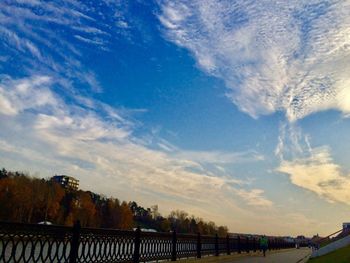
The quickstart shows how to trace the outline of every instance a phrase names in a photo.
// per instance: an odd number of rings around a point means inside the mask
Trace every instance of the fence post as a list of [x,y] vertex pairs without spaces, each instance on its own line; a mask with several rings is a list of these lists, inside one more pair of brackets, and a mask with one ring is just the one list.
[[246,240],[245,244],[246,248],[246,252],[249,253],[250,249],[249,248],[250,243],[249,245],[249,238],[250,237],[246,236]]
[[172,256],[171,261],[176,261],[177,256],[176,253],[176,246],[177,240],[176,231],[174,228],[172,238]]
[[279,243],[278,239],[275,238],[275,250],[278,250],[279,248]]
[[227,255],[230,255],[231,254],[230,245],[230,239],[228,234],[227,233],[226,240],[226,245],[227,251]]
[[241,252],[241,248],[240,237],[238,234],[237,239],[237,250],[240,255]]
[[138,226],[135,232],[134,246],[133,263],[139,263],[140,261],[140,252],[141,236],[141,230],[139,226]]
[[201,235],[198,231],[197,236],[197,258],[201,258]]
[[218,238],[218,234],[216,234],[215,237],[215,256],[219,256],[219,249]]
[[81,227],[80,222],[78,219],[74,224],[73,227],[73,233],[72,237],[70,254],[69,259],[69,263],[76,263],[77,261],[79,244],[80,234]]

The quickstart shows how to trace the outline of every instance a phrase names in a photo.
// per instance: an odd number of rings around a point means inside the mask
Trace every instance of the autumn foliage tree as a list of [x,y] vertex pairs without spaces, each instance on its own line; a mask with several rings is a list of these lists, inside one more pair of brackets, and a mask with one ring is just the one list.
[[0,220],[27,223],[37,223],[43,221],[49,221],[55,224],[66,225],[72,225],[78,218],[83,227],[105,227],[125,229],[131,229],[133,226],[133,217],[130,209],[125,201],[120,204],[119,200],[112,198],[105,198],[88,191],[76,191],[64,188],[59,184],[51,180],[40,179],[31,177],[26,174],[9,172],[4,169],[0,170]]
[[49,221],[59,225],[63,225],[72,226],[75,221],[79,219],[82,227],[97,227],[119,229],[127,230],[137,226],[144,228],[151,228],[163,232],[167,232],[174,230],[180,233],[186,233],[210,235],[217,233],[221,236],[225,236],[229,230],[224,226],[216,226],[214,222],[206,222],[199,218],[193,216],[189,216],[185,211],[177,210],[173,211],[165,218],[159,213],[157,204],[148,209],[140,206],[135,202],[121,202],[115,198],[107,198],[89,191],[75,190],[63,188],[61,185],[51,180],[39,179],[20,172],[11,172],[1,168],[0,173],[0,221],[7,221],[29,223],[37,223],[43,221]]
[[8,173],[8,175],[0,180],[0,220],[15,221],[30,223],[35,223],[35,222],[57,218],[60,211],[60,203],[64,195],[64,191],[61,186],[56,183],[47,181],[42,179],[32,178],[24,174],[18,174]]

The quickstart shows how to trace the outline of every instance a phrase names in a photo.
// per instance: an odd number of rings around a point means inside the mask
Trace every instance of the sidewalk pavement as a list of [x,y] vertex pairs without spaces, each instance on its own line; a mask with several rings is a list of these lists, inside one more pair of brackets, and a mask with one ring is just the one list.
[[266,257],[264,258],[261,252],[257,251],[257,252],[244,253],[240,254],[234,253],[231,255],[222,255],[218,257],[212,256],[199,259],[194,258],[190,259],[185,259],[178,261],[185,263],[306,263],[311,253],[311,249],[305,248],[296,249],[292,249],[287,249],[267,251]]
[[279,253],[275,253],[269,254],[267,251],[266,257],[260,256],[248,257],[240,258],[231,262],[238,263],[289,263],[302,263],[307,262],[308,259],[312,251],[308,248],[299,248],[301,249],[296,249],[278,252]]

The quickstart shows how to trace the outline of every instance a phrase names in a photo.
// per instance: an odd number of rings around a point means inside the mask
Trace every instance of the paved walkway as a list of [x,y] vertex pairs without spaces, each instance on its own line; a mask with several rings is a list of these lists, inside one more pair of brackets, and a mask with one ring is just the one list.
[[306,262],[308,257],[311,253],[311,250],[307,248],[299,248],[301,249],[296,249],[275,253],[271,253],[267,252],[266,257],[260,256],[246,257],[232,261],[232,262],[237,263],[299,263]]

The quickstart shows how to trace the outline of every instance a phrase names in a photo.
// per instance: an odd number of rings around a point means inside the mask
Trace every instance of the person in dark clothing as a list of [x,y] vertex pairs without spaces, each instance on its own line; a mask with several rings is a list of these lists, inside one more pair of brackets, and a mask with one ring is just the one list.
[[260,247],[263,252],[264,257],[266,256],[266,252],[268,248],[268,240],[266,236],[264,234],[261,238],[260,236],[259,244],[260,242]]

